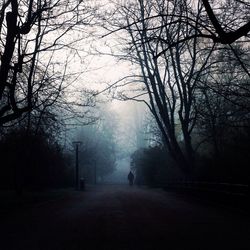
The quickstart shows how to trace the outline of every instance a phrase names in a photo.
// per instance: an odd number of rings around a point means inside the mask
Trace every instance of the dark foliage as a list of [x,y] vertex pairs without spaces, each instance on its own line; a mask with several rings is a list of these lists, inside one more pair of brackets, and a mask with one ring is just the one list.
[[12,130],[2,138],[0,142],[1,162],[1,177],[2,175],[0,186],[2,188],[15,189],[19,192],[21,192],[23,188],[28,189],[38,189],[60,187],[72,185],[74,171],[70,167],[70,163],[71,161],[70,156],[65,154],[57,143],[48,142],[48,137],[44,134],[34,134],[25,130]]
[[200,158],[197,165],[196,169],[195,178],[217,182],[238,183],[249,183],[250,179],[250,170],[249,166],[250,158],[249,152],[250,148],[250,129],[246,127],[247,128],[229,128],[224,128],[224,138],[221,134],[220,141],[220,150],[218,154],[211,154],[205,157]]
[[131,166],[133,170],[135,170],[136,175],[135,184],[140,185],[144,185],[155,186],[160,185],[167,181],[167,180],[180,178],[182,175],[171,158],[164,147],[154,146],[156,147],[142,148],[135,151],[131,156]]
[[249,166],[250,158],[249,152],[250,148],[250,131],[249,127],[241,128],[224,127],[224,132],[220,137],[220,150],[219,154],[214,154],[212,142],[209,141],[203,145],[203,152],[196,153],[196,165],[192,174],[187,177],[177,168],[175,162],[167,152],[166,148],[157,146],[153,147],[137,149],[131,156],[131,163],[132,169],[134,169],[136,173],[135,183],[138,185],[161,186],[168,182],[190,181],[226,183],[237,183],[248,184],[250,181],[250,170]]

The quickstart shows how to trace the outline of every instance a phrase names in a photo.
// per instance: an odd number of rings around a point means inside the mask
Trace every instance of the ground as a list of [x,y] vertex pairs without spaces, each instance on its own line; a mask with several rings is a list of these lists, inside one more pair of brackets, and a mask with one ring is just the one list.
[[249,216],[211,204],[202,202],[182,195],[164,191],[160,189],[150,189],[143,187],[132,187],[125,185],[98,185],[94,187],[87,186],[85,191],[64,191],[61,196],[55,196],[55,198],[29,204],[18,209],[2,209],[0,219],[1,240],[0,245],[0,250],[17,250],[21,249],[30,250],[90,250],[94,249],[103,250],[131,250],[150,249],[154,250],[167,249],[171,250],[180,249],[236,249],[250,249],[250,223]]

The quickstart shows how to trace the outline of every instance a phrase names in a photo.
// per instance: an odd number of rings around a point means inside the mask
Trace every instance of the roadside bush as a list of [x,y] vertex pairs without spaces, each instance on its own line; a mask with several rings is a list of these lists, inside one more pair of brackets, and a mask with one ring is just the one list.
[[1,182],[0,187],[2,188],[15,189],[20,190],[24,188],[31,189],[39,189],[55,187],[60,187],[72,185],[73,177],[73,169],[71,169],[71,161],[70,156],[64,153],[58,143],[48,140],[48,137],[44,134],[37,134],[19,129],[21,130],[14,130],[10,131],[4,136],[2,138],[0,142],[1,162],[1,175],[4,177]]

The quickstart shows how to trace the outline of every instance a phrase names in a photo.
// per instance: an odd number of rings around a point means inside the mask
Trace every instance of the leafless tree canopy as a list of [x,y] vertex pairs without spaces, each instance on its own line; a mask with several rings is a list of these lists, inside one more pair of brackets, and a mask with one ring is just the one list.
[[64,49],[75,50],[75,44],[83,37],[74,36],[74,30],[78,27],[83,27],[91,22],[92,14],[85,3],[68,0],[8,0],[2,0],[0,7],[0,103],[0,124],[4,124],[20,117],[24,114],[34,109],[44,110],[55,103],[65,89],[65,83],[70,77],[67,72],[68,60],[66,52],[58,53]]
[[[223,103],[227,97],[227,111],[221,109],[220,113],[232,111],[232,105],[237,106],[234,110],[245,112],[245,118],[249,111],[246,103],[249,96],[249,88],[247,82],[249,78],[248,53],[248,47],[250,24],[249,20],[250,14],[250,5],[245,1],[208,1],[204,0],[196,1],[188,1],[176,0],[172,1],[162,0],[149,1],[145,0],[137,1],[117,1],[114,5],[114,9],[106,13],[109,18],[103,18],[106,22],[103,26],[109,34],[120,32],[119,40],[124,53],[121,57],[139,66],[140,74],[134,74],[134,81],[131,76],[123,79],[124,85],[131,84],[137,85],[132,94],[121,91],[119,98],[127,100],[132,100],[145,102],[152,113],[164,138],[164,142],[172,156],[183,170],[188,173],[195,164],[196,147],[194,141],[195,134],[202,131],[202,126],[196,126],[204,118],[205,112],[208,116],[209,104],[203,100],[208,100],[211,105],[215,105],[218,98]],[[212,97],[208,98],[208,93],[217,99],[212,101]],[[215,106],[211,109],[216,112]],[[242,91],[244,96],[239,96]],[[228,72],[222,73],[223,69]],[[214,82],[218,83],[215,88]]]

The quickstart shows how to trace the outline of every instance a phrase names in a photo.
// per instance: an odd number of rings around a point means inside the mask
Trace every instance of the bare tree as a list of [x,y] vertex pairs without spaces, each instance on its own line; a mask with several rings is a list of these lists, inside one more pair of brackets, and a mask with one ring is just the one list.
[[[185,1],[134,1],[127,5],[120,6],[113,17],[115,26],[120,27],[128,32],[126,47],[127,57],[134,63],[139,65],[141,72],[141,76],[135,76],[134,84],[139,81],[144,85],[139,90],[139,94],[129,96],[123,93],[122,97],[125,99],[131,99],[139,101],[144,101],[148,106],[153,115],[164,138],[164,141],[170,153],[182,169],[187,174],[192,170],[195,160],[191,134],[196,123],[197,114],[195,108],[197,84],[204,69],[213,50],[213,44],[206,44],[203,38],[196,36],[198,30],[190,28],[189,23],[179,22],[174,21],[175,16],[189,15],[192,11]],[[196,5],[198,15],[195,19],[199,20],[202,10],[202,5]],[[189,34],[193,34],[195,39],[183,41],[183,37]],[[159,15],[156,19],[156,13],[166,13],[163,15]],[[148,96],[148,99],[144,98],[145,92]],[[196,23],[198,27],[198,20]]]
[[66,48],[73,53],[75,43],[83,38],[73,34],[73,32],[78,25],[84,25],[91,22],[92,14],[85,3],[68,0],[49,1],[45,0],[31,0],[27,1],[19,0],[4,0],[0,5],[0,109],[0,125],[16,119],[22,117],[22,115],[34,109],[40,107],[43,111],[45,106],[51,106],[58,98],[65,87],[63,84],[68,76],[67,70],[68,57],[66,52],[60,54],[59,51]]
[[[210,38],[217,42],[224,44],[230,44],[234,42],[243,37],[247,36],[250,31],[250,23],[249,19],[250,11],[250,5],[245,0],[241,1],[237,0],[233,1],[217,1],[201,0],[204,6],[208,17],[214,29],[209,31],[211,32]],[[219,12],[217,15],[218,9],[219,5]],[[209,2],[213,2],[213,6],[211,3]]]
[[[249,115],[250,109],[249,104],[250,90],[248,80],[248,75],[245,70],[242,69],[241,65],[228,46],[218,49],[211,60],[212,64],[208,67],[200,79],[199,86],[199,97],[196,102],[198,115],[198,130],[204,139],[207,139],[213,146],[214,159],[217,159],[220,155],[226,145],[226,143],[234,134],[244,130],[246,131],[249,127]],[[246,46],[238,45],[237,52],[240,56],[242,61],[248,61],[249,55],[248,50]]]

